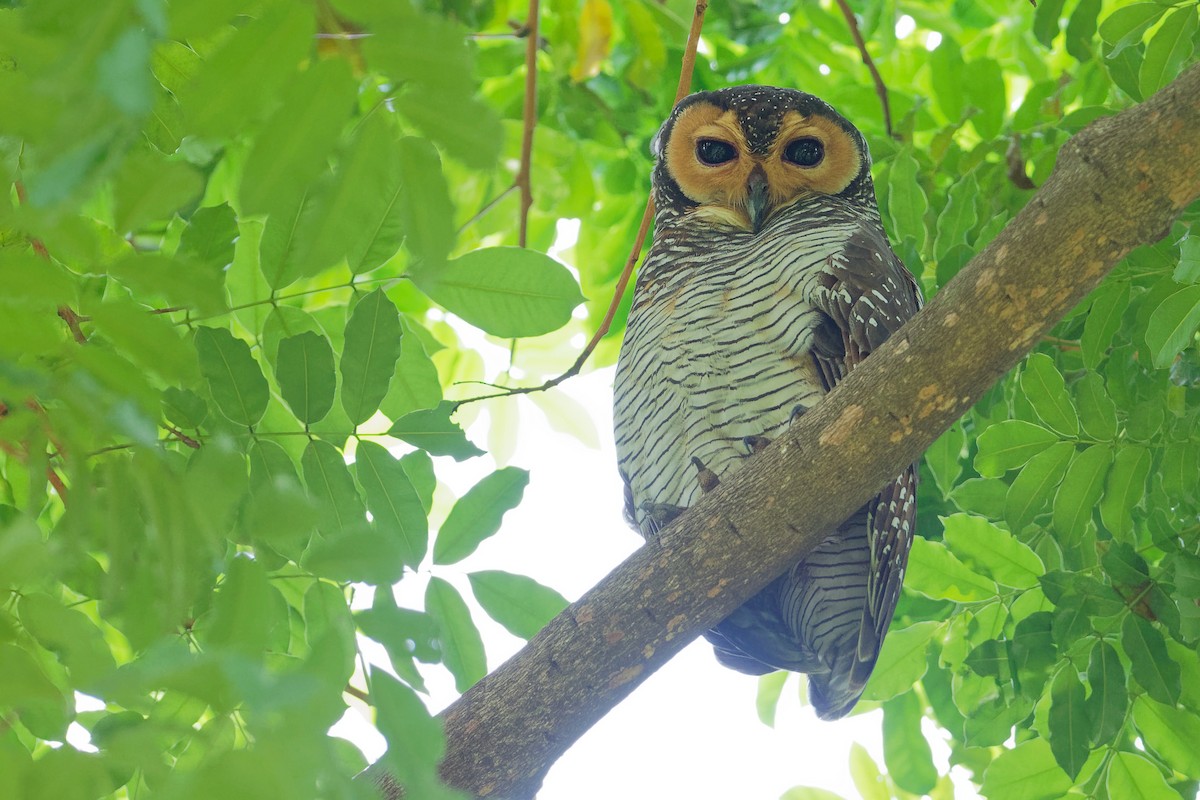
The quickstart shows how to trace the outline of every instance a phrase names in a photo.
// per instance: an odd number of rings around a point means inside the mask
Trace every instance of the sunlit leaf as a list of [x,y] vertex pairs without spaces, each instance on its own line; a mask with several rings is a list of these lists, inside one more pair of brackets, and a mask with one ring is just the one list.
[[1021,374],[1020,385],[1026,397],[1043,423],[1052,430],[1067,436],[1077,435],[1079,423],[1077,414],[1068,392],[1062,375],[1055,366],[1053,360],[1044,354],[1036,353],[1029,356]]
[[471,618],[468,608],[462,598],[452,585],[442,579],[434,577],[430,580],[425,596],[426,611],[435,619],[439,627],[445,665],[453,675],[457,690],[463,693],[487,673],[487,667],[481,637]]
[[942,543],[928,540],[922,537],[915,537],[911,551],[905,579],[905,587],[932,598],[968,602],[988,599],[995,596],[998,590],[994,582],[969,568],[956,558]]
[[1126,281],[1118,283],[1106,283],[1096,290],[1085,324],[1080,344],[1085,366],[1094,370],[1106,354],[1120,325],[1122,316],[1130,302],[1130,286]]
[[230,420],[240,425],[253,426],[263,417],[269,398],[268,385],[260,367],[251,354],[249,346],[242,340],[236,338],[225,328],[197,327],[194,339],[199,359],[200,370],[207,382],[213,398],[221,412]]
[[568,601],[557,592],[528,577],[497,570],[470,572],[468,576],[474,596],[486,613],[514,635],[526,639],[532,639],[550,619],[567,607]]
[[1020,589],[1027,589],[1038,585],[1038,577],[1046,572],[1042,562],[1030,548],[1011,534],[981,517],[965,514],[956,514],[942,519],[944,527],[944,541],[953,553],[977,570],[988,573],[1000,584]]
[[1180,352],[1192,341],[1200,322],[1200,284],[1181,288],[1162,301],[1151,313],[1146,331],[1146,343],[1151,349],[1155,366],[1160,368],[1169,366]]
[[439,530],[433,549],[433,559],[435,564],[452,564],[470,555],[483,540],[493,535],[499,530],[503,515],[519,503],[529,479],[528,471],[508,467],[496,471],[482,479],[457,501]]
[[1179,795],[1167,783],[1160,770],[1144,757],[1130,752],[1116,752],[1109,767],[1105,786],[1108,796],[1112,798],[1127,798],[1131,800],[1175,800]]
[[341,355],[340,370],[342,376],[341,403],[352,423],[360,424],[372,416],[385,396],[401,350],[401,331],[398,313],[394,305],[381,289],[377,289],[359,301],[350,316],[345,328],[345,344]]
[[451,402],[442,402],[436,409],[417,411],[398,419],[388,431],[389,435],[403,440],[426,451],[431,455],[448,455],[459,461],[483,454],[484,453],[467,439],[461,427],[449,419],[457,407]]
[[366,494],[366,505],[380,531],[400,544],[405,565],[415,568],[425,556],[428,542],[428,525],[424,509],[402,466],[385,448],[373,442],[360,441],[356,453],[355,473]]
[[536,336],[558,329],[569,321],[573,309],[584,300],[577,283],[565,267],[542,253],[514,247],[493,247],[470,252],[429,273],[419,272],[413,275],[417,285],[435,301],[470,323],[493,335],[506,338]]
[[1144,58],[1139,75],[1139,84],[1143,97],[1148,97],[1176,77],[1194,49],[1193,37],[1198,27],[1197,10],[1195,6],[1184,6],[1176,9],[1169,14],[1147,44]]
[[1134,529],[1130,510],[1144,501],[1145,485],[1150,472],[1152,457],[1145,447],[1131,446],[1118,446],[1114,460],[1108,474],[1105,491],[1099,505],[1101,519],[1106,527],[1116,538],[1129,540]]
[[990,800],[1052,800],[1063,797],[1073,783],[1056,762],[1049,743],[1045,739],[1035,738],[1024,742],[1009,750],[1003,752],[987,767],[980,792]]
[[975,468],[985,477],[1000,477],[1007,471],[1024,465],[1031,458],[1059,440],[1058,436],[1051,431],[1038,425],[1020,420],[1005,420],[984,430],[978,437],[978,453],[975,458]]

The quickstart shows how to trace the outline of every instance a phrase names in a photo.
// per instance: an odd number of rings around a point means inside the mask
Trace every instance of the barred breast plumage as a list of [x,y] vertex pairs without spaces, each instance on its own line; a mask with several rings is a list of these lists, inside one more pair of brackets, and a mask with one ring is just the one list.
[[[635,528],[648,538],[719,480],[757,453],[919,308],[915,283],[890,249],[876,210],[865,144],[857,131],[820,100],[797,91],[741,86],[686,98],[656,137],[655,197],[658,210],[654,242],[639,275],[616,376],[614,416],[619,465],[626,487],[626,512]],[[817,550],[706,634],[723,664],[754,675],[781,668],[810,673],[812,702],[823,717],[841,717],[857,700],[872,669],[898,597],[915,514],[915,473],[911,468],[823,541]]]

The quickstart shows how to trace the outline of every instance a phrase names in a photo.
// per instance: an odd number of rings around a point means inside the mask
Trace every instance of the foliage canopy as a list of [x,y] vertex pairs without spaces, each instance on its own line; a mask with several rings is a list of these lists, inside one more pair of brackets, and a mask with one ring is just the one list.
[[[464,597],[446,578],[521,500],[529,474],[503,466],[454,502],[435,501],[438,461],[484,454],[463,432],[479,382],[532,384],[564,371],[603,316],[641,217],[651,164],[647,145],[669,108],[691,6],[678,0],[548,0],[542,9],[527,248],[516,247],[525,72],[524,5],[508,1],[261,0],[253,1],[0,2],[0,163],[11,200],[0,205],[0,796],[11,797],[371,797],[371,788],[349,782],[363,757],[327,731],[344,711],[346,690],[368,697],[390,746],[387,764],[416,797],[459,797],[436,780],[442,735],[419,700],[425,665],[444,665],[464,691],[487,671],[482,642]],[[933,766],[921,721],[942,727],[960,764],[988,798],[1196,796],[1200,731],[1200,388],[1200,242],[1188,213],[1162,242],[1137,251],[929,451],[922,465],[921,519],[902,602],[867,697],[883,706],[886,780],[864,752],[852,765],[865,798],[953,793]],[[1072,132],[1155,93],[1190,62],[1199,33],[1195,3],[984,0],[860,0],[850,4],[887,88],[894,130],[885,130],[878,93],[835,3],[713,3],[692,88],[754,82],[798,87],[823,96],[862,129],[872,147],[880,204],[898,253],[933,295],[1024,206]],[[566,601],[527,577],[488,569],[467,576],[477,605],[512,632],[528,638]],[[387,587],[420,569],[433,571],[422,610],[399,608],[385,589],[368,608],[350,607],[356,585]],[[463,340],[469,326],[511,345],[511,367],[496,375]],[[568,269],[548,255],[563,217],[583,220]],[[386,646],[392,667],[354,675],[360,634]],[[591,363],[611,364],[622,333],[627,297]],[[95,753],[60,745],[73,722],[88,731]],[[102,699],[103,711],[76,711],[76,691]],[[780,677],[765,678],[761,708],[767,714]],[[545,406],[567,428],[573,411]]]

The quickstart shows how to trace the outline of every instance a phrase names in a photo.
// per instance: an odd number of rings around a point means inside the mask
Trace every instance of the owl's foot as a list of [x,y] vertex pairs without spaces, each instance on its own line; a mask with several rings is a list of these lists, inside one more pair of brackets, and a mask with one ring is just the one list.
[[749,455],[755,455],[763,451],[772,441],[764,436],[753,435],[742,438],[743,443],[746,447]]
[[707,493],[717,488],[720,482],[716,474],[705,466],[703,462],[697,457],[692,457],[691,462],[698,471],[697,477],[703,492]]
[[662,503],[653,503],[648,501],[642,504],[641,509],[647,514],[643,525],[643,532],[647,539],[655,536],[683,512],[685,507]]
[[809,410],[809,407],[797,404],[792,411],[789,420],[789,425],[794,424],[805,412]]

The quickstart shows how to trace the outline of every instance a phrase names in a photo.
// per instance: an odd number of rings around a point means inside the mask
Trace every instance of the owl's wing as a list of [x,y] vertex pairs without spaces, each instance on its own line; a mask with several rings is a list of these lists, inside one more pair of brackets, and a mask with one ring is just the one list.
[[[811,354],[828,391],[920,309],[922,296],[914,279],[894,253],[881,229],[863,226],[849,238],[841,253],[830,259],[820,278],[820,288],[813,297],[813,303],[827,318],[818,331]],[[861,686],[869,675],[897,603],[915,524],[917,475],[914,464],[889,484],[867,505],[871,563],[868,578],[868,609],[873,624],[861,628],[856,663],[850,679]]]

